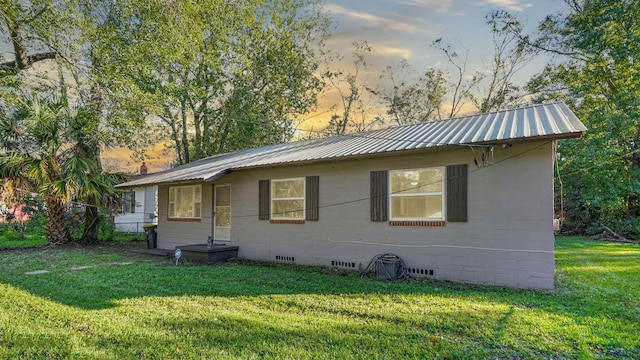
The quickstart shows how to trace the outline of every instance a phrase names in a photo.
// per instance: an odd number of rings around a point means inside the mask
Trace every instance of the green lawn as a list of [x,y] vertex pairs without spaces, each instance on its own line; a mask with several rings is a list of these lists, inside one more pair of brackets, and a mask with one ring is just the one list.
[[19,248],[34,247],[43,246],[47,244],[47,240],[46,236],[33,234],[26,234],[22,239],[18,234],[12,233],[11,236],[0,236],[0,249],[15,248]]
[[[29,248],[36,247],[46,246],[48,243],[46,235],[42,235],[26,232],[22,238],[19,233],[11,232],[4,232],[4,234],[0,233],[0,250],[7,249]],[[114,231],[108,234],[109,238],[106,241],[117,242],[140,241],[146,239],[144,234],[132,234]]]
[[[556,244],[557,278],[555,291],[526,291],[428,281],[383,282],[361,279],[355,274],[308,267],[233,263],[217,266],[186,264],[177,267],[171,259],[134,256],[128,251],[144,243],[129,243],[88,248],[48,248],[0,251],[0,358],[68,358],[224,359],[228,358],[319,359],[495,358],[503,359],[536,358],[640,358],[640,246],[586,241],[575,238],[558,238]],[[30,276],[24,273],[43,269],[49,272]]]

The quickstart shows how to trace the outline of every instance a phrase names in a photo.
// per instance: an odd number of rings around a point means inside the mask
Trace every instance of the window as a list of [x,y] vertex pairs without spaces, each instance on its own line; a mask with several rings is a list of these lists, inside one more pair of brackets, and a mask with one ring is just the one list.
[[[468,222],[468,164],[457,164],[444,167],[393,171],[382,170],[370,171],[370,178],[371,221],[378,222],[387,222],[389,215],[392,217],[391,226],[444,226],[445,216],[447,222]],[[446,201],[446,211],[444,206]]]
[[285,220],[290,219],[294,220],[305,219],[305,178],[296,178],[292,179],[271,180],[271,218]]
[[303,224],[307,221],[319,221],[319,176],[307,176],[304,178],[299,178],[275,180],[259,180],[258,197],[258,216],[259,220],[268,220],[272,223],[299,224]]
[[390,206],[390,215],[392,220],[444,220],[444,215],[443,211],[444,207],[443,187],[444,181],[444,168],[434,168],[390,171],[390,190],[389,194]]
[[129,191],[122,194],[122,213],[127,214],[131,214],[135,213],[136,202],[135,199],[135,192],[133,191]]
[[169,187],[169,195],[168,214],[169,218],[201,218],[201,185],[193,185],[191,186],[183,186]]

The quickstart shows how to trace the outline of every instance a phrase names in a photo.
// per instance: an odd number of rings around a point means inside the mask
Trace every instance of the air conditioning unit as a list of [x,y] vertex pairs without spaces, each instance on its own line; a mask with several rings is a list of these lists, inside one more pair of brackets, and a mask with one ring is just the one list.
[[376,278],[380,280],[393,280],[397,279],[402,276],[402,268],[401,259],[395,255],[387,254],[377,258],[376,263]]

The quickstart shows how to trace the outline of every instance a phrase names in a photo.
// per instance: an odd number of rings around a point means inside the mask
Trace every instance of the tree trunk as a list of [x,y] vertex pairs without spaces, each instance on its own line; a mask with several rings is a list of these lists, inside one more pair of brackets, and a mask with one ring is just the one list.
[[203,144],[201,131],[202,115],[194,109],[192,111],[193,114],[195,135],[194,142],[194,154],[195,152],[194,161],[205,157],[203,149]]
[[[627,218],[629,219],[640,216],[640,194],[636,193],[633,193],[628,195],[627,202]],[[634,148],[634,152],[631,156],[631,171],[632,177],[640,172],[640,148]],[[636,144],[640,137],[640,128],[637,133],[639,134],[636,138]],[[640,179],[635,179],[635,180],[640,182]]]
[[184,100],[180,100],[181,104],[180,103],[181,108],[182,132],[182,139],[183,151],[185,162],[185,164],[190,162],[191,160],[189,152],[188,129],[187,117],[186,106]]
[[188,163],[184,159],[182,152],[182,147],[179,136],[178,130],[176,124],[177,124],[177,120],[173,115],[169,107],[165,105],[165,115],[159,117],[171,128],[171,138],[175,146],[177,158],[177,165],[182,165]]
[[[100,203],[94,203],[85,198],[80,201],[89,202],[85,207],[85,211],[84,232],[80,241],[84,243],[98,243],[97,234],[100,221],[97,207]],[[100,84],[94,82],[91,89],[91,110],[93,114],[93,121],[85,126],[88,127],[84,131],[88,134],[94,134],[99,133],[99,124],[100,114],[103,108],[103,101]],[[102,173],[102,168],[100,154],[101,153],[100,144],[92,139],[82,139],[76,146],[82,156],[91,159],[96,163],[98,172]]]
[[64,204],[58,199],[50,195],[47,199],[47,218],[48,226],[47,231],[49,244],[61,244],[69,242],[69,233],[65,223],[64,214]]
[[15,59],[15,63],[16,67],[23,70],[28,68],[28,61],[27,50],[22,35],[19,30],[17,24],[13,24],[16,26],[10,28],[9,31],[13,46],[14,50]]
[[100,222],[100,216],[99,218],[98,208],[94,206],[86,206],[85,213],[85,231],[82,237],[81,242],[85,244],[94,244],[98,243],[98,230]]

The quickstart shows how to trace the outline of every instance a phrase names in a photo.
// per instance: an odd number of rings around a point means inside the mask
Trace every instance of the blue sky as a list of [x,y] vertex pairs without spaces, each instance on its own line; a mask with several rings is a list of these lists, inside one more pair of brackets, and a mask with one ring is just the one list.
[[[491,59],[491,36],[485,17],[491,10],[506,10],[514,13],[533,30],[538,22],[547,15],[568,10],[566,4],[561,0],[407,0],[382,1],[350,0],[336,1],[326,0],[325,7],[338,24],[328,45],[335,50],[349,54],[350,43],[367,41],[376,51],[370,59],[374,69],[380,70],[391,62],[407,59],[415,70],[422,72],[431,66],[444,66],[445,58],[429,45],[438,38],[442,38],[444,43],[451,44],[459,49],[469,48],[469,64],[474,70],[484,67]],[[540,69],[540,62],[526,69],[519,75],[519,79],[528,79],[530,75]]]

